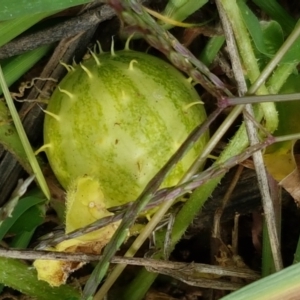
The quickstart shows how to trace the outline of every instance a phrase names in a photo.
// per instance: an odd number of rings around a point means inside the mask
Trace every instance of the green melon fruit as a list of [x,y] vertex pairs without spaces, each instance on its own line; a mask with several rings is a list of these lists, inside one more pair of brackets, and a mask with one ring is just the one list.
[[[105,199],[106,207],[116,206],[136,199],[146,185],[174,153],[192,130],[207,117],[202,104],[191,105],[195,102],[200,102],[200,98],[188,79],[172,66],[157,58],[144,53],[127,50],[94,55],[69,72],[61,82],[50,99],[44,125],[44,138],[47,157],[57,178],[64,188],[68,189],[73,181],[83,176],[91,176],[99,180]],[[176,185],[204,146],[207,140],[207,134],[193,147],[164,181],[163,186]]]

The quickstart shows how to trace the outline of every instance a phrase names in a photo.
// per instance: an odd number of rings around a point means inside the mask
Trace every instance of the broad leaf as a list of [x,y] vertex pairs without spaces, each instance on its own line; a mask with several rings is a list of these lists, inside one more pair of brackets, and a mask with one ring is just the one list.
[[[279,23],[275,21],[265,22],[260,23],[258,19],[254,14],[249,8],[243,0],[238,0],[237,3],[240,9],[240,12],[243,18],[245,24],[247,28],[258,51],[263,54],[270,58],[274,56],[274,55],[283,43],[283,31]],[[282,58],[281,63],[290,63],[300,61],[300,39],[298,39],[287,52]],[[299,25],[299,20],[296,25]]]
[[[45,196],[41,195],[40,191],[36,191],[33,195],[23,197],[18,203],[14,209],[12,216],[4,220],[0,227],[0,239],[1,241],[9,231],[13,231],[15,233],[21,233],[22,231],[29,231],[31,230],[40,223],[41,211],[40,209],[36,210],[30,210],[33,206],[44,204],[46,201]],[[26,213],[27,211],[27,216],[22,216]],[[34,220],[29,220],[32,218]],[[23,226],[23,230],[22,229]]]

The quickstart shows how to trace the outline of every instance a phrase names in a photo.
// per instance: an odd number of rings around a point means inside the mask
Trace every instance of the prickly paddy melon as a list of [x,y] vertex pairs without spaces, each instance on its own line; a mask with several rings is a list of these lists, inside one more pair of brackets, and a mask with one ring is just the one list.
[[[88,175],[99,180],[105,199],[107,207],[119,205],[135,199],[141,192],[149,181],[160,169],[177,149],[193,129],[206,118],[205,110],[202,104],[192,105],[196,102],[200,102],[200,98],[189,80],[175,68],[162,60],[147,54],[128,50],[114,52],[97,55],[93,54],[89,59],[71,69],[54,92],[49,102],[44,125],[44,141],[47,146],[46,153],[53,171],[64,188],[67,189],[76,178]],[[204,136],[188,153],[162,184],[168,186],[176,184],[188,169],[207,141],[207,136]]]

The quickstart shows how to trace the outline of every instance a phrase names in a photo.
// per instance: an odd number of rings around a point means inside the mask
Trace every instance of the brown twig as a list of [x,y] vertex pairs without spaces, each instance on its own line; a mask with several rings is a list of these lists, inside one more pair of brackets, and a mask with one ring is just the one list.
[[[250,269],[246,269],[229,267],[213,266],[205,264],[195,263],[184,263],[152,259],[148,258],[133,258],[116,256],[111,259],[112,263],[120,264],[118,263],[124,264],[150,267],[158,272],[163,269],[166,270],[178,270],[191,272],[191,271],[199,273],[211,274],[221,276],[228,276],[244,278],[252,280],[258,279],[259,275]],[[101,255],[81,253],[71,253],[51,251],[43,251],[6,249],[0,248],[0,257],[28,260],[34,260],[38,259],[47,260],[72,261],[85,262],[98,261],[101,257]]]
[[[280,243],[276,226],[274,208],[270,193],[266,170],[264,165],[263,156],[261,151],[253,152],[253,160],[258,180],[260,190],[262,197],[262,202],[267,226],[270,239],[271,248],[273,256],[275,267],[277,271],[281,270],[283,266],[280,249]],[[247,94],[247,85],[244,78],[242,66],[231,26],[226,14],[222,6],[218,0],[217,4],[223,27],[229,52],[233,67],[233,71],[237,84],[240,97],[241,96]],[[244,117],[245,124],[250,145],[258,144],[259,139],[255,123],[246,116],[249,115],[255,119],[252,104],[246,104],[244,110],[245,110]]]

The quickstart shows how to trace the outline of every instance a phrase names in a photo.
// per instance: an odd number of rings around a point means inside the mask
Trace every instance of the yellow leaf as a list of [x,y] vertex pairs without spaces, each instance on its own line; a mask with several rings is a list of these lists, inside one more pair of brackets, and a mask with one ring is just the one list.
[[[85,177],[79,178],[74,182],[67,194],[66,213],[66,233],[83,227],[92,223],[101,218],[112,215],[106,208],[105,203],[105,199],[98,181],[90,177],[86,176]],[[120,222],[115,222],[93,232],[81,236],[77,238],[64,241],[58,244],[53,250],[63,252],[77,252],[95,254],[100,254],[102,249],[110,240],[117,228]],[[39,279],[46,281],[52,286],[58,286],[65,283],[70,273],[81,267],[84,263],[49,260],[35,260],[34,265],[37,270]]]

